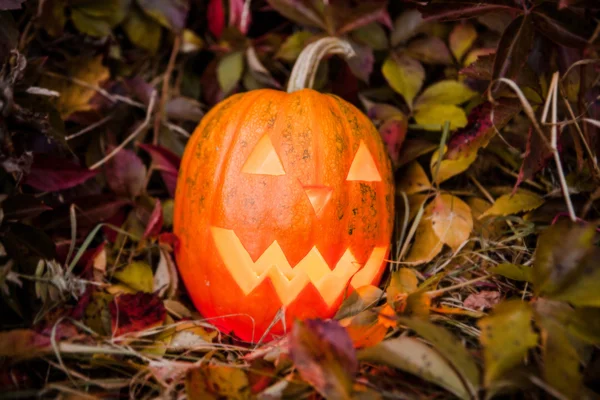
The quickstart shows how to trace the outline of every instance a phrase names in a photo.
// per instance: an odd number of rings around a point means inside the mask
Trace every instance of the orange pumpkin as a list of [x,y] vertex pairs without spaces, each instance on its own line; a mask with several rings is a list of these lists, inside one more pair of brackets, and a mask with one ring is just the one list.
[[[214,107],[203,119],[191,137],[182,159],[175,198],[174,231],[180,242],[175,254],[179,270],[191,298],[201,314],[225,333],[232,333],[244,341],[269,340],[285,331],[295,318],[332,317],[349,291],[360,286],[378,283],[386,264],[393,224],[394,193],[391,166],[379,134],[368,118],[355,107],[334,95],[321,94],[311,89],[293,90],[289,93],[268,89],[261,89],[231,96]],[[348,51],[347,43],[335,39],[337,45]]]

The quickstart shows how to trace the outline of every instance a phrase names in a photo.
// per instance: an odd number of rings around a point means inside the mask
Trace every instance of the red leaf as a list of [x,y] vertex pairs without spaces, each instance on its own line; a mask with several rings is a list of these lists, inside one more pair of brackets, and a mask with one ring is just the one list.
[[244,16],[244,6],[247,0],[229,0],[229,26],[236,26],[241,33],[246,34],[248,30],[251,20],[251,13],[248,11]]
[[290,338],[290,355],[302,378],[308,382],[322,395],[326,398],[349,398],[355,376],[358,370],[358,363],[353,343],[347,332],[337,321],[329,320],[310,319],[305,321],[296,321],[293,327]]
[[[122,149],[111,158],[105,165],[105,170],[108,186],[118,195],[131,198],[135,198],[143,192],[147,172],[145,166],[139,157],[133,151],[126,149]],[[106,152],[110,152],[114,149],[110,145]]]
[[[479,148],[487,146],[490,139],[495,135],[496,131],[501,129],[522,109],[519,100],[500,98],[495,106],[488,102],[483,103],[473,109],[469,115],[467,126],[457,131],[448,142],[448,150],[444,157],[446,159],[457,159],[469,156],[472,152],[476,152]],[[493,114],[494,121],[490,120]]]
[[162,323],[166,316],[166,311],[162,302],[157,295],[152,293],[139,292],[134,294],[123,294],[116,297],[114,301],[110,303],[111,325],[115,336],[119,336],[130,332],[134,332],[146,329]]
[[34,159],[29,173],[25,178],[23,183],[41,191],[52,192],[70,188],[80,184],[95,176],[99,172],[90,170],[63,158],[59,158],[48,154],[39,153],[34,155]]
[[225,14],[223,6],[222,0],[210,0],[208,5],[207,12],[207,16],[208,26],[210,31],[216,38],[220,38],[224,29],[225,23]]
[[161,204],[158,198],[155,202],[154,208],[150,217],[143,236],[145,238],[151,237],[155,236],[159,234],[162,228],[163,224],[163,216]]
[[[493,79],[506,78],[516,80],[524,65],[528,57],[533,46],[534,35],[535,31],[531,16],[526,15],[517,18],[511,22],[503,33],[498,45],[494,62],[493,75]],[[504,85],[500,84],[496,84],[493,88],[493,93],[497,94]]]
[[159,234],[159,239],[158,237],[159,244],[163,245],[167,245],[170,246],[173,251],[177,251],[180,243],[178,237],[174,234],[170,232],[164,232]]
[[141,144],[138,146],[150,154],[154,167],[160,171],[163,180],[171,196],[174,196],[176,185],[178,172],[181,160],[178,156],[169,150],[161,146],[148,144]]
[[528,180],[545,167],[552,156],[552,150],[548,144],[550,141],[550,127],[543,126],[542,129],[543,130],[547,140],[545,141],[541,138],[539,133],[535,131],[533,127],[529,128],[525,154],[519,173],[518,178],[513,190],[513,194],[524,180]]
[[382,124],[379,131],[386,146],[390,157],[395,166],[398,164],[400,154],[406,135],[408,127],[408,123],[406,118],[397,118],[395,119],[391,119]]

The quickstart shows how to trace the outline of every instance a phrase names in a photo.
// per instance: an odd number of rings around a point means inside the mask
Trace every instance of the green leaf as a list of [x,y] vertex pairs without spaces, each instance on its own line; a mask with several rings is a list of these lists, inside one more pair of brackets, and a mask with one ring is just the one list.
[[153,291],[154,285],[154,279],[152,269],[147,263],[139,261],[135,261],[122,269],[114,273],[114,277],[123,283],[136,290],[149,293]]
[[469,384],[471,393],[476,393],[480,383],[480,372],[473,357],[466,348],[465,345],[447,330],[424,319],[420,318],[411,318],[401,317],[399,323],[405,325],[430,342],[447,360],[451,362],[456,369]]
[[411,56],[427,64],[441,64],[448,65],[452,63],[452,57],[449,50],[444,41],[437,37],[429,37],[412,41],[411,41],[408,47],[408,51]]
[[421,95],[416,99],[416,107],[433,104],[459,105],[473,98],[477,93],[464,84],[464,83],[453,80],[444,80],[433,84],[425,89]]
[[381,363],[399,369],[417,376],[425,380],[438,385],[448,390],[461,399],[466,399],[470,398],[469,392],[463,383],[458,374],[451,364],[439,353],[419,340],[414,338],[404,336],[384,341],[372,347],[364,349],[358,352],[358,360],[379,363]]
[[449,37],[449,42],[450,48],[455,58],[460,61],[466,53],[471,47],[475,41],[477,37],[477,32],[472,24],[466,22],[461,24],[457,24],[453,29]]
[[298,57],[303,48],[308,44],[309,40],[315,36],[312,32],[306,31],[298,31],[291,35],[283,42],[275,56],[275,58],[279,58],[289,62],[295,61]]
[[392,56],[386,59],[382,67],[382,72],[385,78],[392,89],[403,96],[407,104],[412,108],[412,104],[415,97],[421,89],[425,76],[425,72],[422,65],[414,59],[406,55],[400,55],[396,56]]
[[478,325],[481,330],[480,340],[483,347],[485,366],[484,384],[487,388],[507,372],[521,364],[529,349],[537,345],[538,336],[532,331],[531,320],[533,312],[529,304],[516,300],[501,303],[495,307],[491,315],[478,321]]
[[123,28],[131,42],[137,46],[155,54],[160,44],[161,40],[162,29],[160,25],[141,11],[137,7],[133,7],[123,25]]
[[406,41],[418,33],[418,29],[423,22],[423,19],[420,12],[414,8],[403,12],[396,18],[391,36],[391,45],[394,47]]
[[373,22],[352,32],[352,36],[356,41],[369,46],[373,50],[384,50],[388,48],[388,41],[386,33],[382,26],[378,22]]
[[242,75],[244,67],[244,54],[241,50],[227,55],[219,62],[217,69],[217,78],[220,86],[224,93],[227,94],[231,92],[237,85]]
[[503,263],[496,266],[494,266],[488,269],[488,272],[499,275],[512,280],[521,281],[532,282],[532,268],[524,265],[519,265],[507,263]]
[[189,0],[171,0],[167,1],[161,0],[136,0],[137,3],[146,14],[164,26],[176,32],[180,32],[184,29],[189,9]]
[[541,197],[534,193],[533,193],[520,189],[514,194],[508,194],[500,196],[491,207],[482,214],[479,218],[480,219],[490,216],[506,216],[532,210],[542,205],[544,201]]
[[121,23],[125,17],[130,4],[130,0],[108,0],[104,1],[86,0],[76,0],[71,3],[71,18],[75,26],[80,32],[93,36],[100,37],[109,35],[114,27]]
[[438,131],[442,130],[445,123],[449,121],[451,130],[461,128],[467,125],[467,118],[463,109],[457,106],[449,104],[422,104],[414,108],[415,112],[414,116],[415,120],[423,129],[431,131]]

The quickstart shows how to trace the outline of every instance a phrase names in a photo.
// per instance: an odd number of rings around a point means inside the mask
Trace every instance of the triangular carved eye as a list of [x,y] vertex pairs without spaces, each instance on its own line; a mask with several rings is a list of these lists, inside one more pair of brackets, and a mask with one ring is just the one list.
[[349,170],[347,178],[348,181],[368,181],[377,182],[382,180],[378,170],[373,157],[366,146],[362,140]]
[[281,175],[285,175],[285,171],[268,135],[266,133],[259,141],[246,161],[242,169],[242,172],[252,174],[273,175],[277,176]]

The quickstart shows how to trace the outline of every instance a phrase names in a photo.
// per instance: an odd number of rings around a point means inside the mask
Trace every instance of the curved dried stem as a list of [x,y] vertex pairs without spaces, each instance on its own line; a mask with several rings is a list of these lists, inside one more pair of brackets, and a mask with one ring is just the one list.
[[288,83],[287,92],[289,93],[306,88],[310,88],[313,86],[319,63],[326,55],[335,54],[343,55],[346,61],[356,55],[351,45],[345,40],[335,37],[324,37],[309,45],[302,51],[293,68]]

